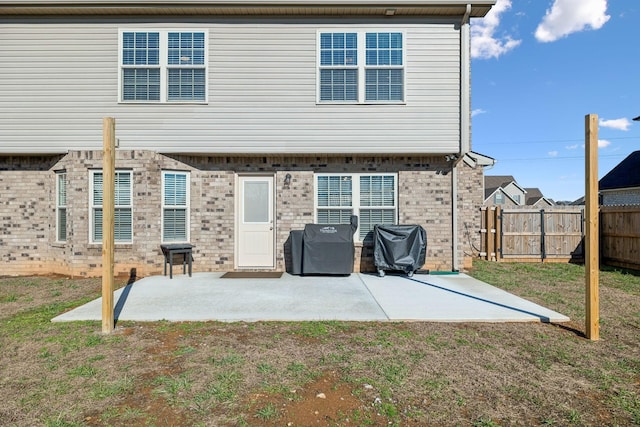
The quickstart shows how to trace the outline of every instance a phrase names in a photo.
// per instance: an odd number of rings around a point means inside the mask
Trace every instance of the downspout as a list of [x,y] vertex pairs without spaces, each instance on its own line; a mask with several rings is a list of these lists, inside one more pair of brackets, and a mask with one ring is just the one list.
[[458,228],[458,178],[457,169],[458,165],[462,159],[462,156],[459,157],[455,156],[451,163],[452,171],[451,175],[452,189],[452,271],[456,272],[460,270],[459,264],[458,243],[458,235],[459,237]]
[[458,185],[457,168],[458,164],[466,153],[470,151],[470,40],[470,30],[469,19],[471,11],[471,5],[467,3],[465,13],[461,21],[460,36],[460,58],[461,62],[460,77],[460,148],[459,154],[452,163],[452,271],[460,271],[459,263],[458,244],[459,233],[458,232]]
[[460,36],[461,65],[460,74],[460,152],[460,158],[471,150],[470,144],[471,110],[470,91],[471,85],[470,70],[471,66],[470,51],[470,24],[469,19],[471,12],[471,5],[467,4],[465,13],[461,21]]

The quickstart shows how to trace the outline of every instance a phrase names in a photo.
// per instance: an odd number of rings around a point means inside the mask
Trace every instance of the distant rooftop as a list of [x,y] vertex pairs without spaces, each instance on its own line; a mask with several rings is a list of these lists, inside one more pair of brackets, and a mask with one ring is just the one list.
[[[635,151],[617,165],[599,181],[599,190],[608,190],[626,188],[640,187],[640,151]],[[636,118],[640,120],[640,117]]]

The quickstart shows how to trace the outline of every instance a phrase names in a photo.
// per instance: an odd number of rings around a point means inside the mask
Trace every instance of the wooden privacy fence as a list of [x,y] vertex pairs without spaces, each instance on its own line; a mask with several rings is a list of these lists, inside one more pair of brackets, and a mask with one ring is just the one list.
[[608,265],[640,270],[640,206],[602,206],[600,209],[600,251],[602,262]]
[[530,206],[502,208],[496,205],[495,207],[482,207],[481,246],[480,257],[488,260],[499,261],[524,262],[566,262],[574,260],[582,260],[584,256],[583,248],[584,230],[584,212],[582,207],[562,207],[534,208]]

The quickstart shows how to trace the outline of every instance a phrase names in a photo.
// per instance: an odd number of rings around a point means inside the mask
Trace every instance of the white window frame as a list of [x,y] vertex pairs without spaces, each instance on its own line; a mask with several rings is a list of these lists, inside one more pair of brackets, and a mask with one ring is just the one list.
[[[98,240],[94,239],[95,219],[95,210],[103,208],[104,205],[95,203],[94,196],[94,179],[96,174],[103,174],[102,169],[90,170],[89,189],[89,242],[96,244],[102,243],[102,240]],[[131,239],[127,240],[121,240],[115,239],[114,244],[129,244],[133,243],[134,218],[133,205],[133,170],[117,169],[115,171],[116,175],[120,173],[126,173],[130,175],[129,190],[130,198],[130,205],[118,204],[118,201],[116,197],[114,208],[115,210],[122,209],[129,209],[131,213]]]
[[[66,171],[59,171],[55,173],[56,179],[56,242],[66,242],[67,238],[68,228],[67,205],[68,184]],[[64,215],[64,236],[61,234],[63,230],[62,227],[62,219]],[[64,196],[62,197],[61,191],[63,191]]]
[[[199,28],[173,28],[169,29],[147,28],[120,28],[118,35],[118,99],[120,103],[145,104],[208,104],[208,91],[209,37],[208,30]],[[126,68],[160,68],[160,100],[123,100],[123,70]],[[123,65],[123,33],[132,32],[159,33],[159,63],[157,66],[141,65]],[[200,33],[204,33],[204,64],[168,65],[168,34],[173,32]],[[193,69],[197,68],[204,69],[205,79],[204,100],[169,100],[168,87],[168,69],[182,68]]]
[[[161,205],[162,203],[161,212],[161,237],[162,243],[186,243],[190,241],[190,173],[185,171],[163,170],[162,173],[162,194]],[[184,175],[186,179],[186,203],[184,206],[180,205],[169,205],[165,204],[165,178],[167,174]],[[165,224],[164,219],[166,209],[185,209],[185,225],[186,229],[185,232],[186,240],[165,240]]]
[[[360,238],[361,227],[362,221],[360,221],[361,214],[361,210],[377,209],[394,210],[394,224],[398,223],[399,212],[398,205],[398,173],[316,173],[314,176],[314,222],[318,224],[318,212],[322,209],[334,209],[338,210],[351,208],[352,214],[358,216],[358,228],[354,236],[355,242],[361,242],[364,240]],[[342,206],[320,207],[318,201],[318,179],[325,176],[338,176],[342,177],[347,176],[351,178],[352,186],[352,207]],[[360,183],[360,177],[370,177],[372,176],[390,176],[394,178],[394,195],[393,208],[386,206],[361,206]]]
[[[407,40],[405,31],[394,29],[383,29],[375,28],[358,30],[341,28],[330,28],[317,31],[316,40],[316,104],[385,104],[406,105],[407,69]],[[402,66],[368,66],[366,63],[366,37],[367,33],[398,33],[402,34]],[[357,33],[357,66],[341,65],[321,66],[321,35],[328,33]],[[366,69],[403,69],[403,83],[402,100],[366,100]],[[350,100],[321,100],[321,71],[326,69],[357,69],[358,81],[358,95],[356,101]]]

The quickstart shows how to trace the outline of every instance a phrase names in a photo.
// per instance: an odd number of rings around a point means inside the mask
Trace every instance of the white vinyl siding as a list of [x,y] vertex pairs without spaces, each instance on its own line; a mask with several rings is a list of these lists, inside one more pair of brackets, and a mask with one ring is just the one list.
[[[225,17],[205,23],[202,17],[154,18],[153,22],[132,24],[127,17],[115,17],[107,22],[87,21],[86,17],[60,16],[36,22],[0,21],[0,135],[3,153],[64,153],[80,150],[96,150],[96,141],[102,141],[102,120],[105,115],[116,117],[117,138],[126,150],[150,150],[165,154],[171,153],[224,155],[347,154],[449,154],[460,149],[460,47],[459,18],[408,22],[394,19],[374,20],[368,17],[354,17],[350,27],[367,32],[403,32],[405,53],[405,103],[374,103],[364,106],[340,102],[317,102],[317,45],[319,32],[334,32],[336,19],[294,17],[263,18],[248,22]],[[206,31],[207,102],[158,102],[138,101],[120,102],[119,31],[168,31],[177,27],[188,32]]]
[[207,35],[205,31],[130,30],[122,29],[120,33],[120,98],[122,102],[206,102],[206,85]]
[[[115,188],[114,237],[115,243],[131,243],[133,231],[132,222],[132,171],[115,171]],[[90,180],[91,184],[90,201],[91,213],[91,221],[90,240],[93,244],[102,242],[103,232],[103,175],[101,171],[92,171]]]
[[404,34],[398,31],[390,32],[367,31],[345,32],[318,32],[318,102],[371,103],[403,103],[405,88],[404,65],[405,61]]
[[182,172],[162,171],[162,198],[163,202],[162,209],[162,242],[189,242],[189,173]]
[[315,183],[316,223],[323,224],[349,224],[351,214],[359,217],[359,224],[357,237],[360,242],[368,238],[376,224],[397,224],[397,175],[393,174],[317,174]]
[[57,172],[56,175],[56,241],[63,242],[67,240],[67,176],[66,172]]

